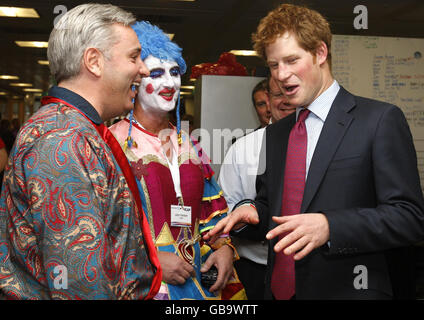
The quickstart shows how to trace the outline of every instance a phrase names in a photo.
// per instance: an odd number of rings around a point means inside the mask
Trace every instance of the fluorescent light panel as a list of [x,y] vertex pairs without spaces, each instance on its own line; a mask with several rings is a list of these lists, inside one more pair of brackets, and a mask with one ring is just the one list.
[[184,85],[179,88],[183,89],[187,89],[192,90],[196,87],[194,86],[192,86]]
[[32,84],[30,83],[10,83],[10,86],[19,87],[32,87]]
[[19,77],[18,76],[6,75],[0,75],[0,79],[7,80],[19,80]]
[[15,41],[16,44],[21,47],[28,47],[43,48],[47,48],[48,46],[48,42],[44,41]]
[[22,90],[25,92],[43,92],[43,90],[41,89],[31,88],[27,88]]
[[232,50],[229,52],[235,54],[233,55],[246,56],[257,56],[259,55],[255,52],[257,51],[249,50]]
[[9,17],[28,18],[40,18],[36,10],[32,8],[11,7],[7,7],[1,6],[0,9],[0,16],[5,17]]
[[38,60],[38,64],[43,65],[49,65],[49,61],[47,60]]

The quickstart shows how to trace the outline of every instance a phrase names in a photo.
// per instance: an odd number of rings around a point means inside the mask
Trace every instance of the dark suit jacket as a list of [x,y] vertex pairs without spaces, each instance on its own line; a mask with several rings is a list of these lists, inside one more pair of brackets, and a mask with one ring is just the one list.
[[[311,161],[305,188],[301,212],[324,213],[328,219],[330,232],[330,246],[325,245],[316,249],[303,259],[296,262],[296,298],[301,299],[359,299],[391,297],[402,289],[407,289],[408,294],[401,297],[410,298],[413,285],[411,272],[414,265],[407,261],[410,245],[424,239],[424,202],[417,167],[416,154],[408,124],[401,110],[396,106],[352,95],[341,88],[328,114]],[[257,197],[255,201],[261,221],[257,226],[249,226],[238,233],[238,236],[261,240],[267,231],[276,226],[270,216],[280,216],[287,143],[290,131],[295,123],[295,113],[267,127],[263,152],[266,156],[266,172],[257,178]],[[270,242],[266,299],[271,297],[270,282],[275,256],[273,249],[276,239]],[[365,273],[354,268],[365,265],[367,272],[367,289],[356,289],[354,285],[355,277],[360,276],[365,277]]]

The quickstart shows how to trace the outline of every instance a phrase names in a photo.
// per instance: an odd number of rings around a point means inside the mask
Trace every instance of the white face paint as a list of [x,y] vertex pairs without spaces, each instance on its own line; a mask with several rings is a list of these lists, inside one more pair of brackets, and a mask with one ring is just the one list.
[[143,61],[150,72],[150,77],[143,77],[141,83],[138,93],[138,98],[143,109],[147,111],[151,110],[169,112],[175,108],[181,84],[180,68],[176,62],[167,60],[163,61],[151,55],[150,55]]

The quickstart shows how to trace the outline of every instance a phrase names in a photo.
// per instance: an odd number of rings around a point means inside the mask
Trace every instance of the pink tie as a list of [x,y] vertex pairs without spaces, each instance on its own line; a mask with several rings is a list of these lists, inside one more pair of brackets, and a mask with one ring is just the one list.
[[[299,214],[303,197],[306,173],[307,136],[305,120],[311,111],[304,109],[300,111],[297,122],[290,132],[288,143],[285,167],[283,196],[282,203],[282,216],[294,214]],[[275,298],[279,300],[287,300],[294,296],[295,292],[295,265],[293,255],[287,256],[282,251],[276,254],[271,283],[271,289]],[[283,238],[280,235],[279,239]]]

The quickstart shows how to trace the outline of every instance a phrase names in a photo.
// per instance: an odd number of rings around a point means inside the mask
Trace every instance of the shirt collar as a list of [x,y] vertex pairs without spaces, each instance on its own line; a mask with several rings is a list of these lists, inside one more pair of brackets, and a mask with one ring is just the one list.
[[[324,122],[325,122],[327,116],[330,110],[331,106],[335,99],[339,91],[340,86],[336,80],[334,80],[331,86],[328,88],[318,97],[309,105],[308,110],[319,118]],[[300,107],[296,109],[296,120],[299,114],[299,113],[304,107]]]
[[96,109],[85,99],[83,97],[72,91],[62,87],[54,86],[49,89],[48,94],[50,96],[58,98],[68,103],[73,106],[79,110],[87,117],[93,122],[98,125],[102,124],[103,122]]

